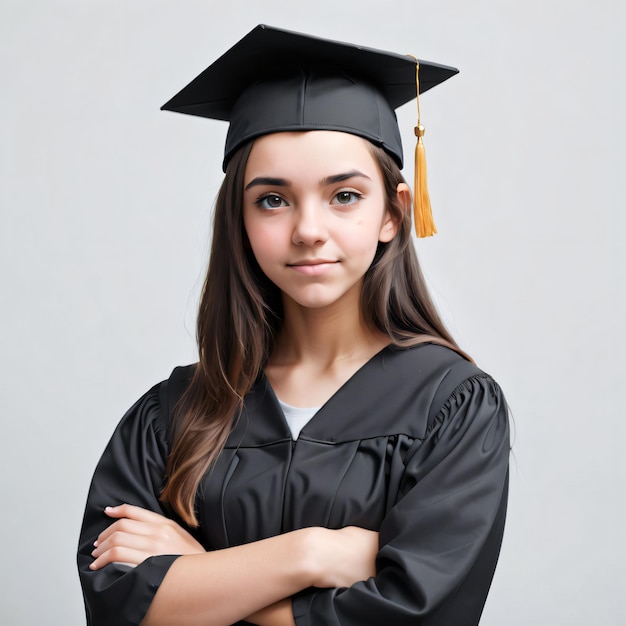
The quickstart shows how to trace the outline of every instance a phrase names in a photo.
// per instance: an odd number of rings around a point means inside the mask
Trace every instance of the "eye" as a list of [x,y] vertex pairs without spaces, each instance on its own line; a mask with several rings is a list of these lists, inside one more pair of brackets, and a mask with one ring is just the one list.
[[274,194],[270,194],[263,196],[259,197],[254,203],[262,209],[269,210],[280,208],[284,206],[287,206],[287,202],[283,198],[278,195]]
[[345,190],[339,192],[334,196],[334,200],[333,204],[348,205],[352,204],[356,202],[362,198],[362,194],[354,191]]

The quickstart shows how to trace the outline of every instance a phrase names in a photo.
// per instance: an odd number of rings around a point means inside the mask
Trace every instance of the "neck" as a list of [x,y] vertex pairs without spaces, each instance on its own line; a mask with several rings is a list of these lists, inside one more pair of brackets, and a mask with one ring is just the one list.
[[369,327],[361,314],[359,301],[339,302],[329,307],[317,308],[303,308],[292,300],[284,298],[284,309],[283,328],[277,340],[271,362],[277,365],[283,365],[306,362],[316,363],[323,368],[339,361],[369,357],[389,343],[389,338],[382,333]]

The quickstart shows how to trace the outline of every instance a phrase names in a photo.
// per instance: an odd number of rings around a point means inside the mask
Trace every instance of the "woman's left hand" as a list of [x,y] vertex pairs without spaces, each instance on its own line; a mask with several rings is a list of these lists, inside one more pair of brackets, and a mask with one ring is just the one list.
[[136,566],[150,556],[169,554],[196,554],[206,552],[202,545],[197,542],[192,535],[172,520],[152,511],[128,504],[113,507],[107,507],[104,512],[110,517],[117,519],[98,536],[92,555],[96,560],[89,566],[93,570],[97,570],[112,562],[121,562]]

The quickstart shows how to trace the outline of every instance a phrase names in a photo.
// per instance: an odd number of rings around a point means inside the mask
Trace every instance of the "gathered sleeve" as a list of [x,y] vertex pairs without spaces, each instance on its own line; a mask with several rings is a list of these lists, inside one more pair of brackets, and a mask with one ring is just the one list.
[[297,626],[390,624],[430,626],[448,624],[467,626],[478,624],[497,562],[504,528],[508,485],[509,430],[507,406],[501,390],[489,376],[481,373],[465,380],[452,392],[429,425],[425,437],[415,440],[407,455],[398,498],[383,520],[379,533],[379,550],[376,561],[376,576],[347,588],[333,589],[308,589],[294,597],[293,608]]
[[150,557],[136,567],[120,563],[112,563],[97,571],[90,570],[89,566],[94,560],[91,554],[96,537],[114,521],[104,513],[104,507],[127,503],[139,506],[167,516],[159,500],[164,478],[168,450],[167,429],[160,400],[167,383],[161,383],[144,395],[125,415],[115,431],[98,464],[90,487],[79,541],[78,558],[79,575],[84,597],[88,626],[127,626],[140,624],[167,571],[177,556],[169,555]]

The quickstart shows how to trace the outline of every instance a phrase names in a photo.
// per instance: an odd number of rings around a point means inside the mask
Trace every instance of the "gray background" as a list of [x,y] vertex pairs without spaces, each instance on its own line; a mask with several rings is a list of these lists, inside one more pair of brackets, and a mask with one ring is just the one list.
[[[513,411],[516,433],[511,481],[510,513],[500,562],[482,625],[624,624],[625,470],[619,453],[624,447],[624,320],[625,255],[620,245],[625,228],[623,171],[625,26],[623,3],[606,0],[435,0],[278,2],[125,0],[0,0],[0,206],[1,328],[0,458],[2,555],[0,621],[8,626],[85,623],[73,557],[91,471],[118,420],[134,400],[178,364],[195,361],[194,314],[209,243],[211,205],[221,179],[220,160],[226,124],[161,112],[158,107],[247,31],[260,22],[405,53],[461,67],[461,75],[422,98],[431,195],[440,236],[417,243],[427,277],[450,328],[461,343],[503,385]],[[412,181],[414,106],[399,110],[409,164],[404,173]]]

